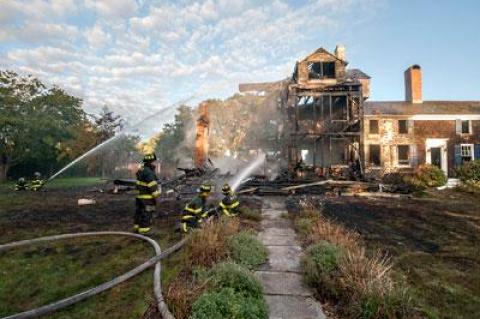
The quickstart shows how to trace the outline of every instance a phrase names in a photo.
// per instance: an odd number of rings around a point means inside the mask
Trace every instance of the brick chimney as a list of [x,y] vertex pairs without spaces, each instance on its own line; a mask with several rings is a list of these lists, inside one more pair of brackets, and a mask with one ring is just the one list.
[[194,156],[194,160],[196,168],[203,168],[207,159],[208,153],[208,142],[209,126],[208,105],[205,101],[199,105],[198,112],[198,117],[196,125],[196,134]]
[[336,57],[341,60],[345,61],[346,57],[346,50],[345,46],[338,44],[337,45],[335,49],[335,53],[334,51]]
[[422,76],[421,67],[418,65],[412,65],[404,72],[405,84],[405,98],[407,102],[416,103],[423,103],[422,94]]

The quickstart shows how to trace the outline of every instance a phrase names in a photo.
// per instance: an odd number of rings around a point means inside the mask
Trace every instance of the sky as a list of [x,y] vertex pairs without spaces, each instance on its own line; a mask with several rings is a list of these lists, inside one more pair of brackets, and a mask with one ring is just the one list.
[[403,72],[409,65],[420,64],[423,70],[424,100],[480,100],[480,18],[480,1],[468,0],[280,0],[267,1],[247,0],[179,0],[175,1],[119,0],[17,0],[0,0],[0,68],[36,76],[46,83],[60,86],[71,94],[81,97],[88,112],[97,113],[104,104],[130,120],[180,100],[193,96],[192,103],[207,98],[225,98],[237,92],[239,83],[280,80],[291,75],[296,62],[321,46],[332,52],[337,44],[345,45],[350,68],[359,68],[372,77],[372,94],[370,100],[404,100]]

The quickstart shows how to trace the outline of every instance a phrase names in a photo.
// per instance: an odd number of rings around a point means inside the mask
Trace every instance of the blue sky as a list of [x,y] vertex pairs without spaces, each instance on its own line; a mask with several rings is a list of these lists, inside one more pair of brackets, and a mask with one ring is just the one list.
[[333,51],[337,43],[345,45],[350,68],[359,68],[372,77],[372,100],[400,100],[404,98],[403,71],[413,63],[422,65],[424,80],[424,98],[431,100],[480,100],[480,62],[478,58],[480,50],[480,2],[472,0],[416,0],[275,0],[271,1],[243,0],[189,0],[167,1],[127,0],[30,0],[20,1],[0,0],[0,68],[14,70],[23,74],[33,74],[48,83],[59,85],[71,93],[83,98],[87,111],[96,112],[105,104],[127,117],[136,117],[193,94],[198,99],[227,97],[235,92],[239,82],[268,81],[285,78],[291,74],[296,61],[321,46]]

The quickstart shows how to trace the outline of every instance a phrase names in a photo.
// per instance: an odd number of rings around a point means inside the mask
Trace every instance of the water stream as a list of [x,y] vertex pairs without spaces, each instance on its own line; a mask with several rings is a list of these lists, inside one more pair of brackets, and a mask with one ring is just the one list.
[[127,127],[109,139],[96,146],[90,150],[78,157],[61,169],[51,176],[48,180],[49,182],[79,162],[100,150],[104,148],[120,137],[131,132],[133,132],[138,129],[146,122],[157,117],[175,109],[179,106],[186,103],[194,98],[191,96],[186,99],[179,101],[164,108],[146,117],[132,126]]
[[264,155],[263,153],[259,155],[244,168],[230,181],[230,184],[233,191],[236,191],[242,182],[264,163],[265,159],[265,153]]

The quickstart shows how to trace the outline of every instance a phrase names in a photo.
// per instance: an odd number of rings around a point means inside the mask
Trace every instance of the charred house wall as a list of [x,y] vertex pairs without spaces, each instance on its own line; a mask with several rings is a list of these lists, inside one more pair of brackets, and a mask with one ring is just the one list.
[[341,169],[362,158],[362,138],[363,98],[362,84],[360,80],[349,77],[346,68],[347,63],[344,59],[344,52],[337,47],[336,54],[332,54],[321,48],[297,63],[291,83],[288,87],[288,97],[285,108],[286,150],[290,169],[300,165],[312,171],[317,175],[324,175],[337,168]]

